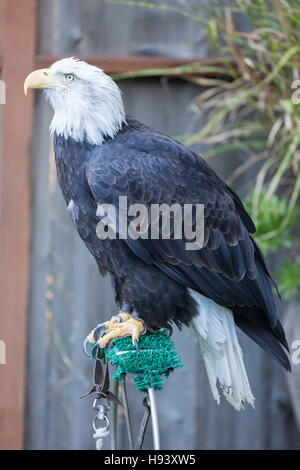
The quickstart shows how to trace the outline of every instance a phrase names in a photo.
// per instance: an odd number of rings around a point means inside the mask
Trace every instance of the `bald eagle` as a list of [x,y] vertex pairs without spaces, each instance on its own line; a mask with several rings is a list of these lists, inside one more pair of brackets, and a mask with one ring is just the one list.
[[[125,115],[120,91],[116,83],[99,68],[74,58],[66,58],[56,62],[48,69],[36,70],[25,79],[24,90],[27,95],[27,88],[42,88],[54,111],[54,116],[50,127],[53,137],[58,180],[75,227],[95,259],[102,275],[109,273],[112,279],[116,300],[120,307],[120,314],[93,331],[89,337],[102,347],[115,337],[131,335],[134,341],[148,329],[156,330],[174,323],[179,327],[187,324],[199,341],[213,396],[219,402],[221,389],[227,400],[239,411],[247,401],[253,406],[254,400],[245,369],[237,332],[241,330],[280,362],[286,370],[291,370],[286,351],[288,347],[283,329],[277,317],[272,288],[275,284],[262,253],[251,235],[256,229],[238,196],[216,174],[200,156],[175,140]],[[124,237],[117,225],[115,237],[98,237],[97,230],[99,219],[98,207],[110,205],[118,214],[120,197],[127,197],[128,205],[141,204],[147,208],[154,205],[202,205],[204,209],[203,243],[200,249],[187,250],[185,237],[150,237]],[[171,232],[174,236],[175,219],[170,214]],[[195,226],[195,214],[192,210],[192,226]]]

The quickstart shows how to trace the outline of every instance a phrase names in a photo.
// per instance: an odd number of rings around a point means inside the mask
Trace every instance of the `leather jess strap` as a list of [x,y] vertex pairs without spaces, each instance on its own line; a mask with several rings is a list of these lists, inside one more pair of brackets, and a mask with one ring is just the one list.
[[123,407],[123,405],[113,393],[109,389],[110,385],[110,381],[108,364],[108,360],[106,359],[105,371],[103,370],[102,361],[98,358],[99,352],[99,348],[95,359],[93,379],[94,383],[90,391],[80,397],[81,398],[85,397],[93,393],[97,394],[96,395],[96,399],[104,398],[110,401],[115,402],[119,405]]

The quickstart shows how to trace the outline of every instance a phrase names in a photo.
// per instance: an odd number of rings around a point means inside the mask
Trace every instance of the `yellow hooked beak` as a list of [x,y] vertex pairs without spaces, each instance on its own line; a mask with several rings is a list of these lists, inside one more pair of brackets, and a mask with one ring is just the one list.
[[58,87],[63,88],[67,88],[67,86],[58,81],[57,77],[52,73],[51,69],[38,69],[29,74],[25,80],[24,85],[24,92],[26,96],[27,94],[28,88],[40,89],[47,88]]

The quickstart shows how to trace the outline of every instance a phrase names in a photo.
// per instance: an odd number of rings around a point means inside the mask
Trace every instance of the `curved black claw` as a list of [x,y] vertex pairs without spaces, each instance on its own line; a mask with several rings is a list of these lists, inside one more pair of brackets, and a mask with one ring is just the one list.
[[85,338],[83,345],[83,351],[85,355],[89,358],[97,359],[97,352],[100,346],[99,345],[97,342],[94,344],[90,351],[88,349],[88,345],[91,346],[91,344],[88,337]]
[[166,328],[168,331],[168,337],[171,337],[173,333],[173,329],[171,325],[167,325]]
[[137,352],[139,353],[140,352],[137,339],[135,339],[134,342],[136,349]]
[[97,360],[97,354],[100,347],[98,343],[95,343],[92,348],[91,350],[91,354],[92,358]]
[[93,333],[94,341],[97,342],[100,336],[102,336],[101,332],[104,332],[106,330],[106,326],[101,324],[102,325],[97,326],[94,331]]
[[84,354],[88,357],[90,358],[90,354],[88,350],[88,345],[90,345],[90,343],[88,337],[86,337],[84,341],[82,346]]

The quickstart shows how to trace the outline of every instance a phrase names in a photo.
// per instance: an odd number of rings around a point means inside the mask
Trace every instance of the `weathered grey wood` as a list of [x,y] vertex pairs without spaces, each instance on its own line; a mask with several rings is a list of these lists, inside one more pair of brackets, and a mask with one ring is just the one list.
[[[93,364],[82,354],[81,344],[86,334],[99,322],[108,318],[116,311],[109,279],[101,279],[93,260],[74,229],[59,189],[54,186],[55,192],[49,192],[49,143],[48,128],[51,112],[39,95],[36,101],[33,159],[33,232],[31,262],[31,283],[28,332],[26,447],[30,449],[93,449],[91,421],[93,416],[91,396],[79,401],[79,396],[91,386]],[[299,448],[299,436],[284,378],[285,374],[276,363],[245,336],[241,336],[247,370],[256,400],[256,410],[248,408],[238,414],[225,400],[218,406],[212,398],[203,364],[200,349],[186,331],[174,331],[174,342],[183,359],[184,367],[176,371],[166,380],[164,389],[158,395],[162,447],[166,449],[236,449]],[[186,56],[202,55],[204,51],[196,43],[190,50],[185,46],[198,36],[198,27],[178,15],[106,4],[95,0],[40,0],[39,23],[40,21],[38,52],[72,55],[83,53],[131,54],[147,50],[156,52],[163,45],[162,53]],[[190,101],[199,93],[199,88],[178,80],[141,79],[120,82],[127,112],[138,119],[173,136],[178,136],[191,129],[193,115],[189,108]],[[133,380],[128,378],[128,390],[135,436],[143,413],[142,394],[135,391]],[[221,177],[227,178],[240,160],[240,155],[232,158],[218,156],[210,161]],[[119,409],[118,447],[128,449],[125,427],[124,413]],[[249,174],[237,180],[235,189],[243,196],[251,184]],[[151,432],[148,428],[145,440],[145,448],[152,448]]]
[[25,434],[27,447],[40,449],[44,448],[45,438],[44,433],[45,411],[47,403],[47,397],[45,393],[45,383],[47,379],[47,355],[49,348],[49,326],[50,321],[46,319],[47,304],[46,297],[46,279],[48,272],[50,237],[50,220],[49,215],[50,211],[49,182],[49,142],[48,123],[50,115],[49,110],[38,97],[36,104],[36,110],[34,127],[33,152],[33,180],[36,184],[34,185],[32,214],[33,218],[32,223],[31,274],[30,290],[28,314],[27,376],[27,402],[26,425],[27,430]]
[[296,417],[299,430],[300,428],[300,411],[299,407],[300,393],[300,366],[299,362],[300,356],[299,351],[300,347],[299,343],[300,339],[300,320],[299,311],[300,303],[298,299],[294,299],[287,308],[284,317],[283,322],[289,343],[291,346],[292,370],[292,374],[288,374],[286,377],[289,391],[291,396],[291,404]]
[[[49,18],[53,17],[53,11],[55,18],[50,23],[56,22],[58,27],[57,34],[60,39],[60,53],[72,54],[81,53],[120,55],[164,55],[189,58],[190,57],[203,57],[205,53],[203,42],[199,41],[199,24],[175,13],[147,8],[127,8],[129,6],[109,4],[103,0],[52,0],[40,0],[40,16],[41,26],[49,35]],[[46,34],[39,43],[39,51],[50,52]]]

